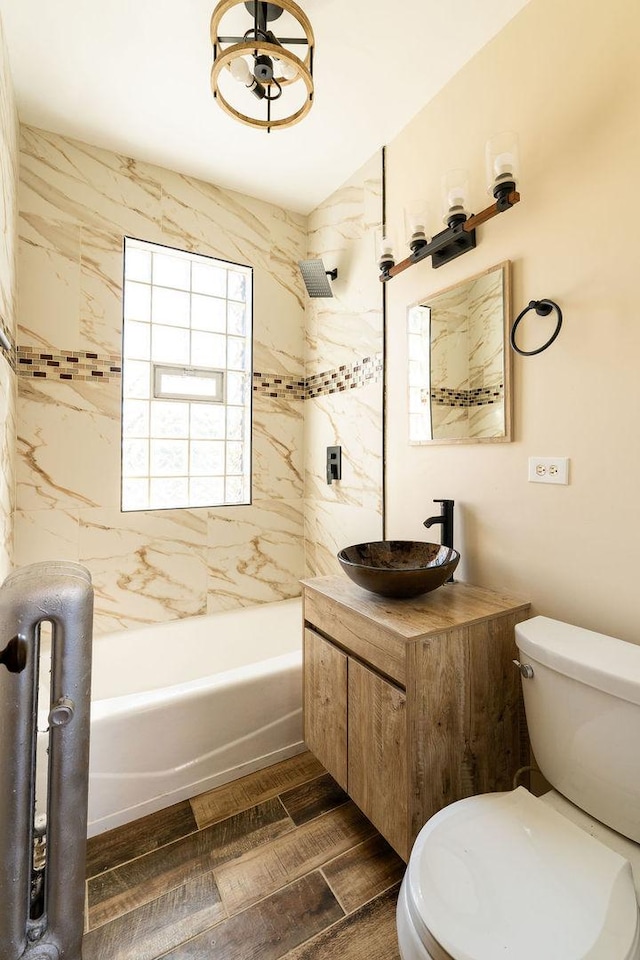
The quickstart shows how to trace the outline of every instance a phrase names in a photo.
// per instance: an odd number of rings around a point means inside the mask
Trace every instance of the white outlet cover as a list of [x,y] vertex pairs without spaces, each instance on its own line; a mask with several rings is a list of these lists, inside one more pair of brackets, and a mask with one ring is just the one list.
[[529,482],[569,485],[569,457],[529,457],[528,462],[528,478]]

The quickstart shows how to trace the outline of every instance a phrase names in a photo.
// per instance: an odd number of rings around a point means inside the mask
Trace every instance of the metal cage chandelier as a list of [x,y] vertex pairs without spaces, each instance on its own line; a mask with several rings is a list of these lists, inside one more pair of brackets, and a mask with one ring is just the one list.
[[[311,24],[303,10],[292,0],[281,0],[277,3],[239,0],[221,0],[214,9],[211,21],[211,39],[213,46],[213,64],[211,74],[211,85],[214,97],[225,112],[237,120],[258,129],[283,129],[300,121],[310,110],[314,95],[313,72],[314,38]],[[283,29],[290,35],[277,38],[269,25],[283,16]],[[243,26],[247,26],[242,35],[235,35]]]

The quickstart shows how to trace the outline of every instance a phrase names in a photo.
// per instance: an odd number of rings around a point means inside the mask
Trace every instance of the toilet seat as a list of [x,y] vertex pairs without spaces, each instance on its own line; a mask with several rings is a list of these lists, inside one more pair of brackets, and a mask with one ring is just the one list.
[[420,941],[433,953],[434,943],[454,960],[630,960],[640,956],[638,906],[629,861],[593,838],[520,786],[515,791],[477,796],[454,803],[431,818],[419,834],[413,849],[404,883],[406,908]]

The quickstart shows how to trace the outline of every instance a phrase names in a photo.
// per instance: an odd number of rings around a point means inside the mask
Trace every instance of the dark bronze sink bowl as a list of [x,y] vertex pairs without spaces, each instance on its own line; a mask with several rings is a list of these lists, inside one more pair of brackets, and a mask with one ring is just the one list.
[[454,573],[461,556],[455,549],[428,542],[393,540],[384,540],[353,545],[340,550],[337,555],[343,570],[359,586],[378,595],[396,598],[408,598],[432,591],[441,586]]

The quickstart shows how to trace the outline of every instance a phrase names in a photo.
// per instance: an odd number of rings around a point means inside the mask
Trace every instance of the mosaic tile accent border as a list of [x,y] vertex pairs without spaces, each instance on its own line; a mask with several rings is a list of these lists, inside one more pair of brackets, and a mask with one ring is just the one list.
[[305,380],[287,375],[264,374],[254,371],[253,376],[253,392],[258,395],[268,397],[301,400],[306,399]]
[[504,397],[504,384],[500,383],[494,386],[470,389],[469,390],[461,389],[434,388],[430,390],[426,388],[420,392],[423,404],[430,400],[434,405],[443,406],[467,408],[483,406],[502,402]]
[[[383,362],[381,353],[303,379],[283,374],[264,374],[258,371],[253,372],[253,392],[261,396],[294,400],[305,400],[361,387],[382,380]],[[16,366],[19,377],[38,379],[110,382],[120,378],[122,369],[120,355],[100,355],[95,353],[78,351],[67,351],[60,353],[42,352],[30,347],[18,346],[17,351]]]
[[351,364],[339,366],[336,370],[330,370],[306,378],[306,400],[364,386],[382,380],[383,366],[382,352],[371,357],[366,357]]
[[100,380],[108,382],[121,376],[121,359],[119,355],[100,355],[92,352],[76,351],[66,351],[62,353],[42,352],[29,347],[17,346],[17,367],[19,376],[31,378],[85,381]]

